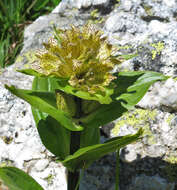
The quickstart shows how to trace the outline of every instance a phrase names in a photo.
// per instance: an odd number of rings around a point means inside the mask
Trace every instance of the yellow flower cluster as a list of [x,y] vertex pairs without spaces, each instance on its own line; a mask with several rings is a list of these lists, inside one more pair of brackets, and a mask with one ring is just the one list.
[[45,50],[38,52],[36,55],[38,59],[38,62],[32,65],[32,68],[38,72],[43,74],[47,76],[51,76],[51,75],[68,79],[69,84],[77,89],[89,92],[89,93],[102,92],[104,91],[104,87],[109,85],[114,78],[114,77],[110,72],[114,67],[114,65],[122,62],[122,59],[118,58],[114,56],[115,50],[113,46],[107,43],[107,37],[101,37],[103,33],[95,28],[96,27],[92,25],[88,24],[80,28],[72,26],[68,30],[57,29],[54,37],[50,39],[48,43],[44,43]]

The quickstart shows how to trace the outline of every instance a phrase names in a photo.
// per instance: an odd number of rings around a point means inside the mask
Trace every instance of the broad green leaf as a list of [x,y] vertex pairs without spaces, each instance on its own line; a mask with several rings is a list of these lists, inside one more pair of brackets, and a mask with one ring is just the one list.
[[121,72],[119,73],[117,78],[114,82],[117,84],[117,88],[115,88],[114,94],[111,96],[113,100],[112,104],[106,105],[101,105],[98,109],[87,116],[81,118],[79,122],[83,122],[84,126],[89,127],[98,127],[106,124],[120,117],[127,111],[138,103],[143,97],[149,88],[154,82],[159,81],[167,80],[169,77],[163,75],[163,74],[155,72],[145,71],[140,71],[136,72],[132,71],[133,72]]
[[[53,118],[47,114],[38,110],[39,109],[33,108],[32,109],[33,117],[34,117],[36,124],[38,132],[42,142],[46,148],[56,156],[58,156],[61,160],[65,159],[65,157],[69,155],[70,149],[70,131],[63,127]],[[32,90],[37,90],[54,92],[55,90],[55,79],[51,78],[47,78],[35,77],[33,81]]]
[[36,70],[30,69],[20,69],[22,70],[17,70],[18,72],[28,75],[39,77],[43,77],[44,75],[35,71]]
[[84,147],[86,148],[81,148],[72,155],[69,156],[62,162],[66,168],[72,171],[80,169],[84,169],[88,167],[92,162],[99,159],[103,156],[107,154],[115,151],[139,139],[140,136],[142,135],[143,131],[141,128],[137,133],[133,135],[129,135],[121,137],[114,138],[113,140],[106,142],[103,144],[97,144],[92,146]]
[[[57,83],[55,79],[53,78],[36,77],[33,80],[32,86],[32,90],[37,91],[51,92],[55,92],[56,85]],[[32,111],[34,119],[36,123],[36,126],[41,119],[45,119],[48,115],[47,113],[39,111],[39,110],[33,107],[32,106]]]
[[43,120],[47,118],[48,114],[44,112],[42,112],[35,108],[31,107],[34,120],[35,120],[36,126],[38,126],[38,123],[42,118]]
[[[32,89],[38,91],[56,92],[54,91],[57,89],[58,85],[58,79],[59,81],[58,77],[57,79],[52,77],[35,77],[33,81]],[[66,79],[59,79],[61,80],[65,80]]]
[[58,88],[69,94],[71,94],[80,98],[87,100],[95,100],[99,102],[101,104],[108,104],[112,102],[112,100],[110,96],[112,95],[114,90],[110,88],[106,88],[105,86],[105,95],[100,94],[96,93],[97,94],[91,94],[87,92],[79,90],[75,88],[70,85],[69,84],[66,80],[64,82],[64,80],[62,81],[58,81]]
[[93,112],[93,111],[97,110],[97,108],[101,105],[98,101],[90,100],[86,100],[82,99],[81,106],[81,110],[83,114],[84,115],[88,115],[88,114]]
[[6,185],[9,189],[10,190],[44,190],[33,178],[21,170],[17,168],[13,167],[3,167],[1,168],[0,169],[0,181],[2,181],[4,185]]
[[80,118],[80,120],[78,121],[82,122],[85,127],[92,128],[99,127],[104,125],[120,117],[126,112],[128,111],[128,109],[122,106],[121,101],[115,101],[108,105],[102,105],[95,111],[87,116]]
[[6,89],[8,89],[10,92],[26,101],[33,107],[38,109],[42,112],[44,112],[48,114],[52,117],[56,119],[60,124],[62,126],[72,131],[81,131],[83,128],[81,126],[77,125],[73,122],[71,117],[67,114],[61,110],[57,109],[56,105],[56,101],[55,96],[53,92],[41,92],[29,90],[17,89],[13,86],[9,87],[10,86],[5,85]]
[[[137,104],[143,97],[148,90],[151,85],[157,81],[161,81],[166,80],[170,77],[164,75],[160,73],[148,71],[141,71],[137,72],[121,72],[118,74],[117,87],[118,85],[117,91],[120,95],[116,97],[116,100],[124,100],[123,106],[130,107],[130,108]],[[125,81],[129,81],[128,80],[132,81],[131,85],[129,85],[125,84]],[[121,87],[121,86],[126,90],[123,92],[119,91],[119,87]],[[115,94],[114,97],[116,94],[115,92]]]
[[[59,125],[59,124],[56,120],[49,116],[44,120],[40,120],[38,124],[38,130],[41,140],[47,149],[51,152],[61,160],[63,160],[69,155],[70,151],[70,131],[66,129]],[[63,130],[64,129],[66,130]]]
[[98,128],[92,127],[94,128],[90,127],[85,127],[83,131],[81,133],[80,142],[80,146],[81,148],[86,147],[92,145],[99,144],[100,142],[100,129]]

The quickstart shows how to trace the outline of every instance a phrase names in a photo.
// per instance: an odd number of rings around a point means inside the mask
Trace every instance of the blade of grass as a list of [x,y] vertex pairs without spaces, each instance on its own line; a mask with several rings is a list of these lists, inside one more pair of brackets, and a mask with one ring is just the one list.
[[23,17],[25,17],[26,14],[29,14],[30,11],[33,7],[37,1],[38,0],[34,0],[31,4],[26,10],[22,16]]
[[[50,11],[61,1],[59,0],[45,0],[41,3],[37,3],[40,1],[38,0],[15,0],[17,1],[11,0],[0,0],[0,27],[0,35],[1,33],[0,42],[0,67],[4,67],[9,65],[13,63],[14,62],[16,57],[20,51],[22,46],[22,40],[23,36],[22,34],[25,24],[26,26],[27,21],[31,21],[34,20],[42,14],[48,13]],[[19,27],[19,23],[21,26],[23,27]],[[15,43],[15,48],[14,46]]]
[[6,13],[6,6],[2,3],[4,2],[0,1],[0,5],[1,9],[2,10],[5,15]]

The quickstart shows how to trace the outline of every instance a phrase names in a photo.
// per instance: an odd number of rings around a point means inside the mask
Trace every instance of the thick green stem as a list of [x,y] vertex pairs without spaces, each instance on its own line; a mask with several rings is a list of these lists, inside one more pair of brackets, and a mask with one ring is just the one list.
[[[68,190],[79,190],[77,189],[76,189],[78,181],[79,181],[79,177],[80,175],[79,171],[72,172],[68,171]],[[80,132],[71,132],[71,139],[70,150],[70,154],[72,154],[79,149],[80,145]]]
[[[79,185],[78,185],[80,177],[80,173],[79,170],[77,171],[72,172],[68,171],[68,189],[66,190],[79,190]],[[72,131],[71,134],[70,151],[70,155],[77,151],[80,147],[80,137],[81,133],[79,132]],[[81,100],[80,98],[76,98],[75,100],[77,104],[77,113],[75,117],[78,118],[80,118],[82,114],[81,111]]]
[[80,175],[79,171],[75,172],[68,172],[68,190],[79,190],[78,183],[79,179],[79,175]]
[[115,190],[119,190],[119,176],[120,166],[119,153],[119,151],[120,153],[119,148],[116,153],[116,181]]

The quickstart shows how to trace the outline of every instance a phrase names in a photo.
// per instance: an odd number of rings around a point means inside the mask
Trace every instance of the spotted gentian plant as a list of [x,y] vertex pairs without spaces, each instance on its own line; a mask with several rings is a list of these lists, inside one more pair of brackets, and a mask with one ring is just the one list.
[[[147,71],[139,71],[119,72],[113,73],[112,71],[117,64],[121,64],[124,60],[124,56],[120,56],[115,47],[108,43],[107,37],[102,37],[102,32],[92,25],[88,24],[80,28],[72,26],[70,29],[65,30],[59,29],[55,29],[55,35],[48,42],[43,44],[45,48],[36,53],[36,61],[32,63],[28,69],[19,70],[22,73],[35,76],[33,83],[32,90],[17,89],[13,86],[5,86],[9,91],[31,104],[33,114],[38,132],[42,142],[47,149],[56,156],[56,159],[60,161],[68,170],[67,181],[68,179],[68,190],[79,190],[80,170],[84,170],[90,166],[94,161],[111,152],[117,152],[117,159],[119,156],[119,149],[140,138],[142,134],[142,128],[136,134],[113,138],[103,143],[100,143],[100,127],[120,117],[139,102],[152,84],[157,81],[167,79],[167,77],[159,73]],[[0,170],[0,177],[3,183],[11,190],[26,190],[28,189],[39,190],[43,189],[35,180],[19,169],[12,167],[2,167]],[[118,170],[117,168],[116,187],[114,188],[118,189]]]

